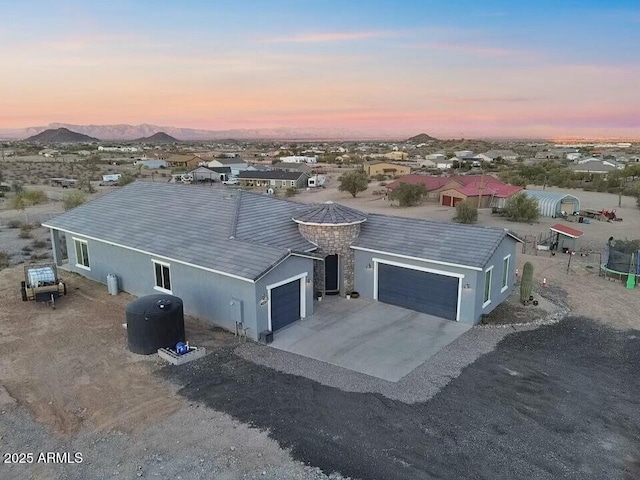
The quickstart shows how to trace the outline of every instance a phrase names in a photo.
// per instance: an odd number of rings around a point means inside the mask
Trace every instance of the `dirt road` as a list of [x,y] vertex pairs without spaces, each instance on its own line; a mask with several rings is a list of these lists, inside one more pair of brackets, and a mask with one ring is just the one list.
[[[0,478],[64,478],[79,479],[102,478],[137,478],[138,474],[159,478],[326,478],[320,472],[291,460],[290,456],[263,432],[251,429],[226,415],[190,402],[176,394],[172,386],[153,374],[164,365],[158,359],[129,353],[126,346],[126,332],[123,327],[125,306],[133,297],[123,293],[115,297],[108,295],[105,287],[73,274],[64,275],[69,294],[58,301],[56,309],[32,302],[22,302],[19,291],[22,267],[0,271],[0,447],[0,453],[23,452],[81,452],[85,460],[80,465],[23,465],[0,464]],[[232,335],[211,328],[194,319],[187,318],[187,336],[193,343],[213,350],[236,342]]]

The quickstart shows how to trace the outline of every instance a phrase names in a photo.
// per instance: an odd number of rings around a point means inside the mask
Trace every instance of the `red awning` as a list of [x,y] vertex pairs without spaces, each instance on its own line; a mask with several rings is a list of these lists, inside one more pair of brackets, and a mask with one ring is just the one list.
[[556,224],[549,228],[550,230],[572,238],[578,238],[582,236],[583,232],[565,225],[561,224]]

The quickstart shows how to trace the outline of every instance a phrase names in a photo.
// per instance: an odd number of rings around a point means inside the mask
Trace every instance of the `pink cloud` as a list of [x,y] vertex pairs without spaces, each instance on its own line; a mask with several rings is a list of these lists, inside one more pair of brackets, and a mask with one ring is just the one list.
[[388,37],[396,35],[392,32],[386,31],[362,31],[358,32],[322,32],[308,33],[289,36],[275,37],[270,37],[262,40],[268,43],[315,43],[336,42],[362,40],[364,39]]

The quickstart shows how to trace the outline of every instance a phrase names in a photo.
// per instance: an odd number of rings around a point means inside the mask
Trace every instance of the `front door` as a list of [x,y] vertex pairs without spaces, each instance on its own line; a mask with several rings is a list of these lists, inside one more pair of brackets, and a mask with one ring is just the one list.
[[339,293],[339,259],[338,255],[330,255],[325,258],[325,288],[326,294],[335,294]]

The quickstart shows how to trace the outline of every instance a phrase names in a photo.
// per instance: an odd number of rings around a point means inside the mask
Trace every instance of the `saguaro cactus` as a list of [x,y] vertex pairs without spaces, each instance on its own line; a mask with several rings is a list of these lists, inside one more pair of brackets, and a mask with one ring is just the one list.
[[528,303],[532,292],[533,286],[533,266],[530,262],[526,262],[523,267],[522,276],[520,287],[520,299],[523,304]]

